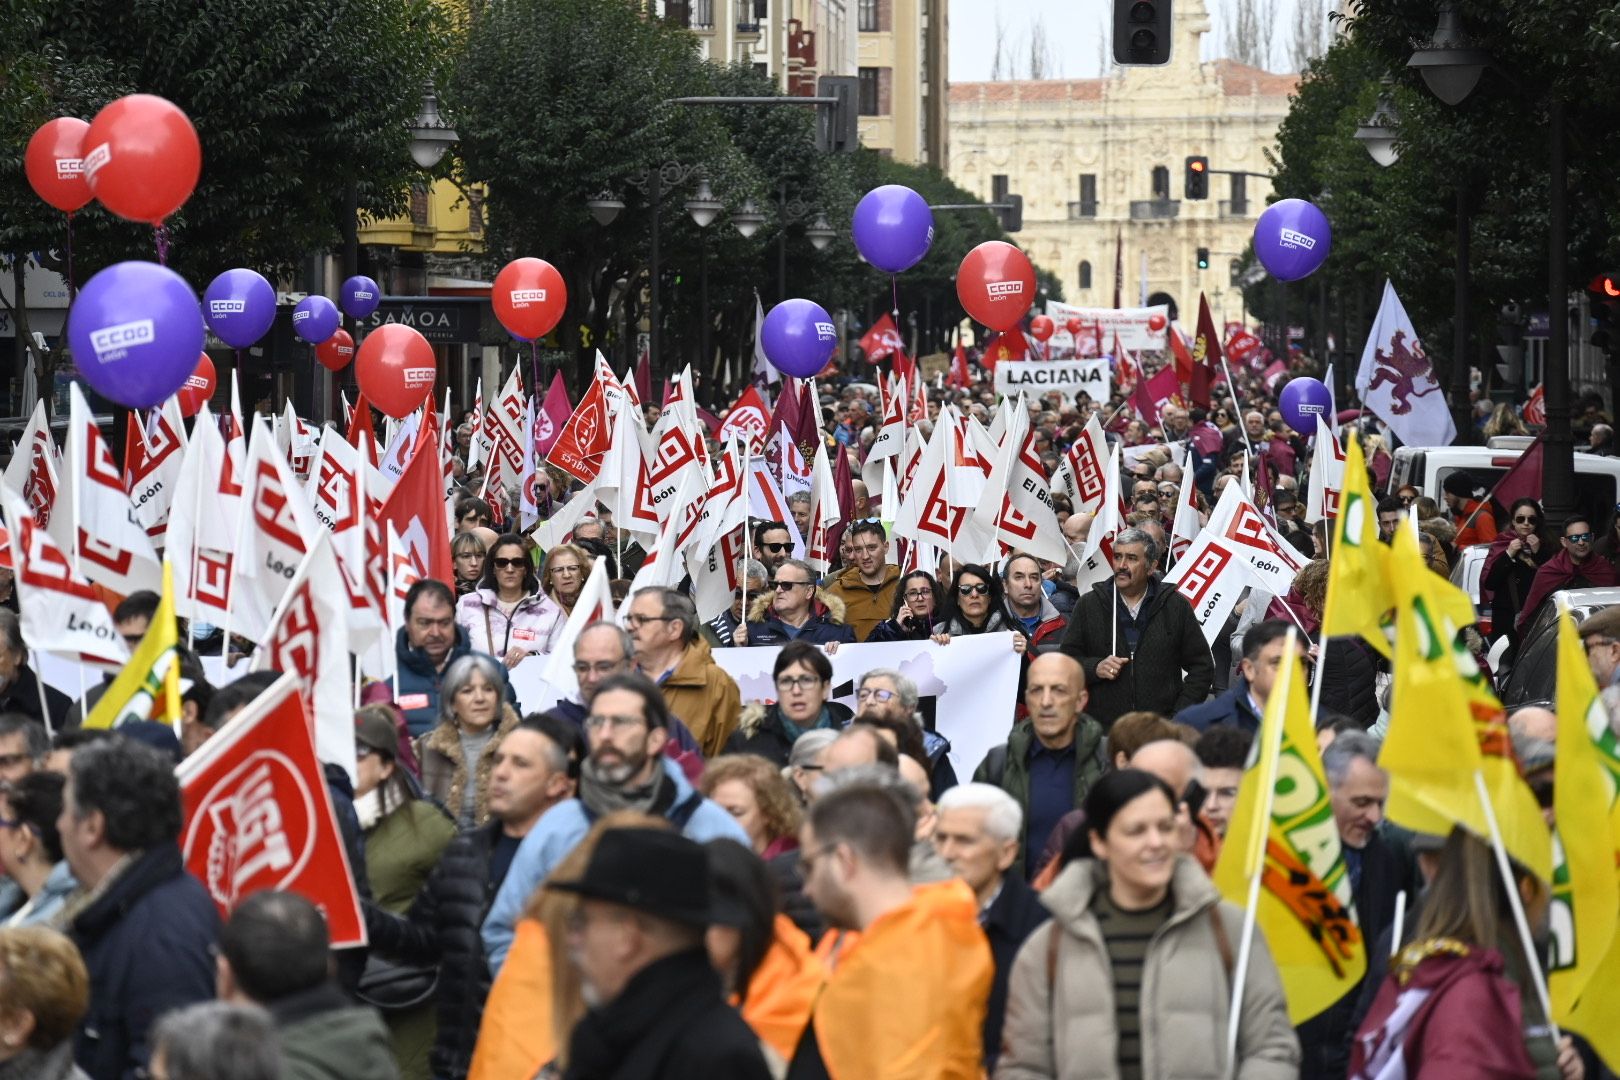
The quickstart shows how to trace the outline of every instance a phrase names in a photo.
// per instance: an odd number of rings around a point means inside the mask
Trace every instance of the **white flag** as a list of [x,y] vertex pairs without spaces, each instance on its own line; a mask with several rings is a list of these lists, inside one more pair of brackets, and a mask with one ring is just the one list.
[[73,568],[70,560],[47,532],[35,523],[24,502],[8,489],[3,495],[6,518],[12,525],[9,538],[12,565],[17,568],[15,580],[22,636],[31,648],[115,669],[129,661],[129,648],[115,627],[109,610],[89,582]]
[[243,480],[244,506],[240,519],[236,546],[238,585],[233,594],[233,630],[252,640],[262,640],[273,613],[279,607],[314,538],[327,535],[316,520],[303,491],[262,416],[255,415]]
[[36,402],[29,423],[0,480],[0,486],[20,496],[32,511],[35,520],[41,527],[48,526],[59,488],[56,447],[51,435],[43,400]]
[[161,565],[146,530],[138,521],[119,471],[76,382],[70,386],[70,422],[61,484],[67,513],[53,513],[50,530],[59,547],[76,555],[79,570],[90,580],[124,596],[139,590],[162,591]]
[[1254,579],[1246,559],[1238,553],[1235,543],[1207,530],[1201,533],[1184,556],[1180,557],[1164,582],[1175,588],[1188,601],[1208,643],[1213,645],[1243,591]]
[[557,694],[556,700],[572,700],[578,693],[578,681],[573,669],[575,642],[584,628],[594,622],[603,620],[612,621],[614,613],[606,558],[596,557],[573,608],[545,661],[542,677]]
[[1279,597],[1287,593],[1296,575],[1307,561],[1301,553],[1279,535],[1235,484],[1227,484],[1203,532],[1222,539],[1253,577],[1252,583]]
[[1419,336],[1388,279],[1373,327],[1368,336],[1355,383],[1364,404],[1390,427],[1405,445],[1417,447],[1450,445],[1457,435],[1444,393],[1434,373],[1432,363],[1422,349]]
[[1305,521],[1310,524],[1337,516],[1339,497],[1344,485],[1345,452],[1335,436],[1319,414],[1316,418],[1317,431],[1308,482]]
[[185,430],[179,410],[178,400],[171,396],[161,409],[148,419],[132,411],[129,418],[132,428],[126,446],[131,452],[125,466],[129,495],[138,520],[157,547],[166,545],[165,536],[182,461]]
[[199,410],[181,463],[166,536],[166,557],[170,560],[175,590],[177,615],[221,626],[230,608],[230,592],[234,583],[234,563],[242,501],[240,440],[227,445],[206,402]]
[[754,346],[753,373],[754,381],[767,385],[781,382],[781,375],[777,368],[768,361],[762,343],[762,332],[764,313],[762,303],[756,288],[755,292],[756,304],[756,319],[754,331]]

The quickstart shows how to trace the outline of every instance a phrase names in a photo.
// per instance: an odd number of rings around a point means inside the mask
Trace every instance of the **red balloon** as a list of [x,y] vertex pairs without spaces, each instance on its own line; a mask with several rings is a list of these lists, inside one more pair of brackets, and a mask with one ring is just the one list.
[[366,335],[359,349],[356,361],[356,375],[359,388],[371,403],[387,415],[396,419],[404,418],[430,398],[435,382],[437,361],[431,345],[419,331],[401,324],[385,324]]
[[1164,315],[1156,313],[1149,316],[1148,321],[1148,325],[1150,330],[1155,333],[1159,332],[1165,329],[1167,321]]
[[1081,319],[1076,316],[1070,316],[1065,323],[1065,327],[1070,335],[1078,335],[1083,325]]
[[195,415],[204,403],[212,399],[217,383],[216,370],[211,358],[203,352],[194,371],[185,381],[176,395],[182,416],[189,418]]
[[323,367],[334,372],[342,370],[355,356],[355,346],[352,336],[345,330],[339,328],[325,341],[315,346],[315,356]]
[[201,150],[197,134],[187,115],[175,104],[155,95],[135,94],[112,101],[96,115],[84,137],[84,174],[90,191],[108,210],[127,219],[157,225],[182,206],[194,190],[201,171]]
[[494,312],[501,323],[513,336],[525,341],[532,341],[543,337],[555,327],[563,316],[567,303],[567,290],[561,274],[550,263],[537,258],[527,257],[513,260],[504,266],[494,280],[491,296]]
[[25,158],[25,171],[30,184],[41,199],[58,210],[71,213],[88,204],[94,198],[84,177],[82,160],[85,135],[91,125],[82,120],[70,116],[49,120],[35,132],[27,146]]
[[1046,315],[1038,315],[1031,320],[1030,333],[1038,342],[1045,342],[1051,338],[1055,331],[1054,321]]
[[977,246],[966,255],[959,266],[956,284],[959,299],[969,316],[993,330],[1004,331],[1017,325],[1030,308],[1034,298],[1036,285],[1035,271],[1026,255],[1013,245],[1000,241],[987,241]]

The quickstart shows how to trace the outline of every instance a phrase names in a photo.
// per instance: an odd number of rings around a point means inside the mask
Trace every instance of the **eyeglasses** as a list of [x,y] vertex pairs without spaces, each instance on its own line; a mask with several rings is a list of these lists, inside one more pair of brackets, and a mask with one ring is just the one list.
[[566,565],[555,566],[551,568],[552,575],[575,574],[579,574],[582,568],[580,566],[571,564],[564,564]]
[[824,681],[816,676],[805,675],[801,676],[784,676],[776,679],[776,686],[782,691],[807,691]]
[[1533,516],[1516,516],[1512,519],[1514,524],[1520,524],[1539,525],[1539,519]]
[[957,593],[962,596],[977,595],[987,595],[990,590],[989,585],[985,583],[963,583],[956,586]]
[[915,589],[908,590],[903,594],[905,599],[912,600],[930,599],[932,596],[932,591],[928,589]]
[[1591,531],[1586,531],[1580,533],[1572,534],[1568,534],[1563,538],[1568,542],[1574,544],[1582,544],[1592,542],[1596,535]]
[[528,561],[526,558],[520,557],[512,558],[498,557],[492,560],[492,565],[498,569],[514,569],[524,567]]
[[778,580],[771,583],[774,588],[779,592],[785,592],[796,587],[807,586],[812,586],[810,581],[802,582],[787,580]]
[[888,689],[868,688],[857,689],[856,696],[858,701],[873,700],[880,702],[888,702],[896,696],[896,692]]
[[357,742],[355,750],[357,759],[364,759],[377,753],[372,747]]
[[660,615],[654,616],[631,613],[624,616],[624,621],[627,628],[634,630],[649,622],[660,621],[670,621],[670,617]]
[[590,663],[577,661],[571,665],[576,676],[582,676],[593,673],[600,676],[606,676],[612,674],[621,669],[623,661],[601,662]]
[[587,730],[595,731],[607,728],[622,730],[647,725],[647,721],[641,717],[619,716],[593,714],[586,717],[584,721],[584,726]]
[[767,551],[773,554],[777,554],[790,549],[792,545],[789,543],[766,543],[762,542],[759,546],[762,550]]

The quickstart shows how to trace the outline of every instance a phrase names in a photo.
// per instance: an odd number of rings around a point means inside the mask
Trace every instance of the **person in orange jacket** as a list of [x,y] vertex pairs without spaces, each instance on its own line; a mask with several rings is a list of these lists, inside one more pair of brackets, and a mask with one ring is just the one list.
[[808,896],[833,927],[860,933],[842,935],[828,982],[815,1002],[811,1021],[797,1047],[787,1075],[790,1080],[825,1077],[836,1080],[975,1080],[982,1076],[982,1027],[993,977],[993,960],[971,888],[957,878],[914,887],[908,869],[915,829],[913,807],[884,782],[882,766],[846,768],[832,778],[837,787],[816,799],[801,834],[801,864]]

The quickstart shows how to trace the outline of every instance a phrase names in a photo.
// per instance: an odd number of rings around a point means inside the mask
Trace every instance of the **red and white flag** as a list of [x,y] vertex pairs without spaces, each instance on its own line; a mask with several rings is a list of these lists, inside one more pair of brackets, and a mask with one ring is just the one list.
[[594,481],[602,470],[603,459],[610,448],[614,431],[610,405],[610,391],[618,393],[616,382],[603,364],[598,364],[595,374],[579,405],[568,418],[550,451],[547,460],[578,480],[587,483]]
[[[1018,551],[1061,565],[1067,563],[1070,553],[1050,501],[1050,490],[1039,458],[1035,450],[1035,432],[1029,424],[1027,412],[1021,407],[1014,412],[1013,429],[1007,433],[985,489],[990,498],[983,499],[975,511],[976,524],[995,535],[999,546],[998,555]],[[1001,507],[995,507],[995,492],[1002,492]]]
[[699,567],[706,564],[713,548],[721,539],[746,522],[748,507],[747,478],[752,469],[744,464],[744,456],[736,438],[731,438],[715,466],[700,515],[700,520],[693,534],[693,543],[686,553],[689,571],[696,575]]
[[[825,441],[818,441],[812,467],[812,479],[810,487],[811,505],[808,536],[804,537],[804,552],[802,559],[821,574],[829,572],[837,554],[833,547],[829,526],[840,520],[841,515],[833,473],[828,460]],[[792,518],[790,514],[783,520],[791,525]]]
[[226,444],[206,402],[196,416],[192,436],[185,449],[168,526],[166,555],[170,562],[176,593],[176,613],[185,618],[222,625],[231,606],[231,593],[235,580],[233,573],[243,498],[242,478],[245,464],[238,458],[240,443]]
[[866,355],[868,362],[873,363],[893,355],[904,347],[903,340],[890,313],[884,312],[860,338],[859,343]]
[[290,464],[281,453],[262,416],[255,416],[243,479],[244,501],[235,549],[237,560],[237,586],[232,597],[233,630],[252,640],[261,640],[317,534],[324,534],[309,505],[305,490],[292,474]]
[[357,891],[312,734],[310,718],[299,694],[296,677],[289,673],[252,701],[176,769],[184,812],[181,846],[187,870],[205,886],[223,918],[245,897],[266,890],[292,892],[305,897],[321,908],[335,949],[367,943]]
[[534,453],[542,460],[551,452],[572,412],[563,378],[560,371],[555,374],[535,418]]
[[287,457],[295,475],[301,480],[306,479],[310,473],[317,435],[316,429],[299,417],[290,399],[286,403],[282,424],[277,427],[278,442]]
[[183,456],[183,426],[177,399],[171,396],[161,409],[148,417],[134,411],[129,412],[126,428],[124,482],[137,518],[156,546],[162,546]]
[[434,578],[453,588],[454,580],[448,524],[443,507],[443,498],[437,447],[424,444],[418,446],[400,479],[381,509],[380,520],[392,523],[424,576]]
[[114,625],[111,614],[91,584],[73,568],[70,560],[45,530],[34,522],[24,502],[9,490],[3,494],[6,518],[13,523],[7,546],[15,578],[22,636],[31,648],[117,670],[129,661],[130,650]]
[[59,489],[58,452],[51,435],[43,400],[36,402],[30,421],[0,480],[0,486],[19,495],[31,510],[36,523],[43,527],[48,527]]
[[529,402],[524,392],[521,376],[521,365],[515,365],[500,393],[490,404],[485,417],[485,436],[488,447],[487,462],[488,485],[503,494],[519,491],[523,470],[523,462],[530,432],[527,425]]
[[1227,484],[1203,532],[1226,541],[1252,579],[1251,583],[1277,596],[1286,594],[1299,570],[1303,568],[1307,560],[1293,545],[1282,539],[1235,483]]
[[92,582],[123,596],[143,589],[162,592],[161,565],[150,538],[136,517],[120,473],[76,382],[71,384],[67,451],[61,476],[64,512],[53,513],[50,529],[60,548],[76,555],[79,570]]
[[393,426],[393,430],[382,452],[379,469],[390,482],[396,482],[403,473],[406,463],[420,441],[418,435],[422,428],[423,413],[420,409],[406,416],[399,424]]
[[1202,528],[1194,496],[1196,489],[1193,470],[1186,467],[1178,493],[1172,523],[1170,541],[1172,555],[1178,561],[1183,559]]
[[1546,426],[1545,392],[1543,383],[1538,383],[1531,391],[1523,408],[1522,417],[1526,424],[1538,426]]
[[717,437],[723,441],[734,436],[744,441],[751,455],[759,455],[764,451],[766,433],[769,426],[769,411],[757,387],[749,385],[734,404],[720,427]]
[[1207,642],[1212,645],[1220,634],[1244,589],[1252,583],[1253,577],[1236,542],[1207,530],[1199,534],[1165,579],[1165,583],[1176,589],[1190,604]]
[[1344,484],[1345,452],[1336,437],[1321,416],[1317,415],[1317,434],[1308,483],[1305,521],[1311,523],[1337,517],[1339,500]]
[[382,589],[375,583],[382,578],[384,553],[377,524],[383,501],[371,479],[373,471],[361,452],[337,436],[336,430],[328,427],[316,460],[316,471],[307,487],[315,519],[327,529],[343,580],[352,652],[363,653],[384,633]]
[[689,474],[683,480],[675,498],[678,509],[661,526],[646,559],[636,573],[619,612],[621,618],[628,610],[635,593],[643,588],[674,587],[686,572],[682,551],[696,526],[702,491],[699,481]]
[[1054,479],[1069,499],[1076,513],[1095,513],[1102,504],[1105,486],[1104,473],[1108,452],[1108,442],[1096,415],[1091,415],[1080,435],[1063,455]]

